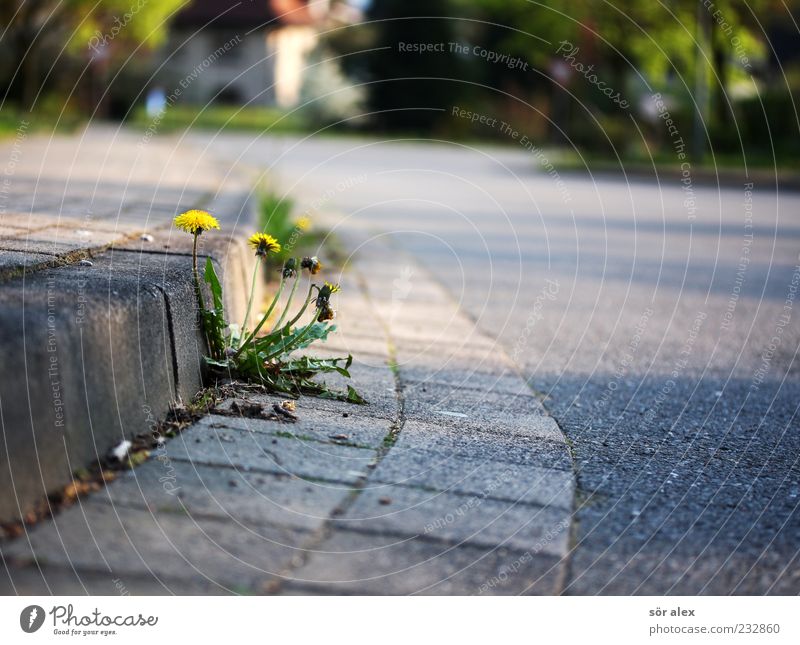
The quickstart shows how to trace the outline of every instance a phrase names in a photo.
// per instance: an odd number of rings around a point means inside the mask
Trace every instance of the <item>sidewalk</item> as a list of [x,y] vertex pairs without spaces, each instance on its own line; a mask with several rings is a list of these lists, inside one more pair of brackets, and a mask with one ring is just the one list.
[[[86,257],[88,252],[106,248],[122,239],[140,240],[140,236],[169,223],[176,213],[201,203],[215,202],[216,210],[226,213],[228,229],[243,215],[232,205],[251,187],[240,175],[228,175],[224,167],[215,165],[186,146],[179,145],[177,138],[143,140],[130,133],[110,128],[93,127],[74,137],[23,136],[0,144],[0,173],[3,177],[0,195],[0,277],[19,274],[19,269],[59,265]],[[140,246],[147,250],[149,241]]]
[[[379,243],[364,246],[342,279],[344,288],[337,304],[342,330],[324,348],[332,353],[354,353],[353,382],[371,403],[365,407],[305,397],[297,405],[297,424],[239,416],[231,399],[166,445],[157,457],[1,549],[10,566],[4,593],[259,593],[446,594],[559,593],[564,575],[569,542],[573,483],[570,458],[562,433],[496,346],[479,333],[439,286],[401,254]],[[280,398],[250,395],[248,402],[272,404]],[[390,285],[402,274],[411,282],[392,291]]]
[[21,518],[31,519],[46,511],[48,494],[69,483],[74,472],[103,456],[109,448],[144,431],[166,414],[172,401],[192,399],[200,386],[201,339],[195,325],[195,303],[190,276],[190,241],[170,226],[175,214],[197,205],[212,209],[223,221],[224,231],[203,237],[202,254],[213,259],[229,288],[228,309],[233,312],[243,309],[243,293],[254,259],[237,234],[237,221],[250,226],[249,191],[252,179],[201,159],[194,149],[180,145],[173,137],[144,143],[133,134],[93,127],[80,136],[68,138],[22,137],[0,147],[3,179],[0,194],[0,349],[4,357],[0,380],[0,525]]

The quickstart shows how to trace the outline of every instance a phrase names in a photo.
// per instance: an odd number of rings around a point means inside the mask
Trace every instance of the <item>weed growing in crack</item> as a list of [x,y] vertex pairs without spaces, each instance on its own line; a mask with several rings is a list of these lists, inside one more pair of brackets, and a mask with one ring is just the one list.
[[[206,260],[203,276],[211,294],[211,306],[207,307],[203,295],[197,263],[197,239],[204,231],[220,227],[217,220],[205,211],[191,210],[175,218],[175,226],[194,236],[192,257],[193,277],[202,327],[208,349],[205,364],[213,373],[263,385],[273,391],[291,395],[308,394],[362,404],[367,402],[349,384],[346,392],[335,391],[313,378],[324,373],[337,373],[349,379],[352,356],[324,359],[306,355],[296,356],[294,352],[304,349],[317,341],[323,341],[337,328],[331,322],[336,316],[330,302],[331,295],[339,290],[339,286],[326,282],[321,286],[312,281],[321,268],[321,262],[315,257],[298,258],[290,257],[284,262],[280,282],[270,305],[254,327],[250,328],[250,317],[259,267],[271,255],[281,252],[281,245],[275,237],[265,233],[256,233],[248,239],[257,259],[244,320],[241,325],[226,323],[224,316],[222,287],[210,258]],[[308,286],[305,299],[292,317],[291,306],[304,272],[308,274]],[[277,311],[285,286],[290,280],[291,286],[287,300],[281,311]],[[312,312],[301,322],[307,311]]]

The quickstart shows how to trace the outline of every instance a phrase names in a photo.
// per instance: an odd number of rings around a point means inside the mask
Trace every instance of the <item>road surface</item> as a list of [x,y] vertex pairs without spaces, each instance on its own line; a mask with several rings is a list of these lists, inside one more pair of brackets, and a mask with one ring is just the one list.
[[800,372],[796,355],[800,341],[800,196],[756,182],[719,188],[701,185],[694,177],[650,179],[567,174],[543,154],[520,147],[488,148],[445,142],[192,134],[189,141],[222,163],[265,169],[277,191],[293,196],[308,213],[324,212],[335,227],[354,227],[390,238],[425,266],[489,335],[497,339],[523,371],[531,387],[541,393],[571,443],[578,484],[566,593],[797,593],[800,589],[800,466]]

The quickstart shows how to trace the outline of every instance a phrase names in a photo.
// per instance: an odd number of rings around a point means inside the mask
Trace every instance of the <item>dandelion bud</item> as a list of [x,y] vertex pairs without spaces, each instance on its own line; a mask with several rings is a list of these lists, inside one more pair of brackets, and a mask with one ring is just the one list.
[[282,273],[284,279],[293,278],[297,273],[296,267],[297,263],[295,258],[289,258],[284,265]]
[[315,275],[321,271],[322,264],[316,256],[311,257],[304,257],[301,262],[301,268],[308,269],[311,274]]
[[329,304],[325,304],[320,313],[317,319],[318,322],[324,322],[329,321],[334,319],[336,314],[335,309],[331,308]]

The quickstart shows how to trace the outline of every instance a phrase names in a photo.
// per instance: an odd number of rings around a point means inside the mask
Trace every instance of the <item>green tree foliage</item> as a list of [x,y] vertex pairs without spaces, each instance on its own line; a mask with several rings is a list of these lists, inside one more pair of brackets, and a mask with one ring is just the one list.
[[[80,77],[80,70],[94,61],[107,66],[127,57],[138,47],[145,46],[139,51],[145,51],[162,43],[166,37],[170,18],[182,7],[188,4],[187,0],[4,0],[0,5],[0,30],[3,34],[2,43],[5,77],[0,79],[9,85],[7,94],[30,107],[43,85],[72,84]],[[77,75],[60,76],[55,70],[66,68],[79,71]]]
[[[441,111],[451,105],[464,90],[460,85],[466,73],[462,59],[449,51],[449,43],[457,40],[460,28],[457,7],[450,0],[383,0],[372,4],[366,17],[367,22],[360,37],[350,43],[357,42],[361,49],[372,49],[368,54],[351,57],[349,71],[369,85],[368,104],[373,114],[372,120],[378,127],[421,131],[430,130],[441,116]],[[440,44],[439,49],[432,51],[408,51],[418,44]]]
[[[691,131],[692,115],[698,111],[713,137],[728,137],[731,146],[739,144],[732,118],[743,109],[743,95],[770,92],[769,29],[781,22],[793,23],[800,0],[505,0],[377,0],[371,4],[364,27],[345,29],[337,50],[354,54],[347,57],[349,70],[368,82],[371,108],[383,112],[378,121],[381,126],[437,129],[446,119],[446,112],[396,111],[421,106],[445,108],[459,102],[500,116],[514,113],[523,121],[524,103],[532,104],[560,125],[567,126],[571,137],[583,128],[588,142],[597,126],[592,119],[598,116],[605,134],[617,132],[617,142],[629,142],[629,117],[573,68],[568,79],[553,79],[555,66],[564,62],[557,48],[565,40],[581,50],[577,58],[583,66],[591,66],[597,78],[624,95],[634,107],[629,114],[639,117],[637,99],[648,93],[661,92],[669,96],[671,108],[685,133]],[[398,42],[454,42],[468,46],[470,55],[455,55],[450,52],[413,55],[398,51]],[[470,54],[473,46],[526,61],[526,69],[514,68]],[[424,79],[441,77],[454,80],[429,82]],[[410,77],[420,80],[399,82],[393,79]],[[432,16],[450,16],[450,20],[435,20]],[[446,127],[469,127],[449,122]]]

